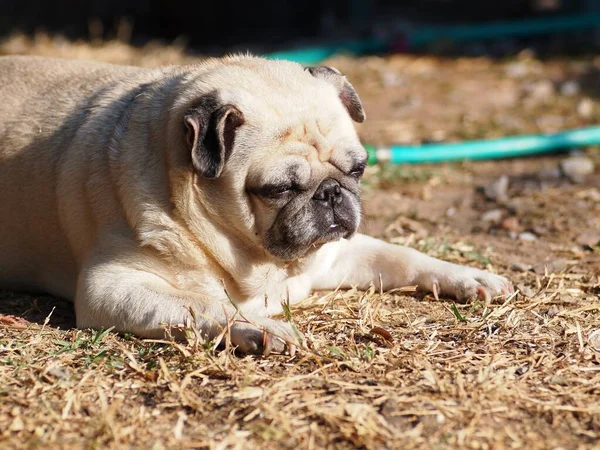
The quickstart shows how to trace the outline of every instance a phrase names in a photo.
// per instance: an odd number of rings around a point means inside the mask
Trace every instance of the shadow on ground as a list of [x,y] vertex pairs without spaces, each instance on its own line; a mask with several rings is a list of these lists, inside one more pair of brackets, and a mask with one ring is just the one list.
[[43,325],[45,322],[54,328],[67,329],[76,327],[75,314],[73,304],[66,300],[44,295],[35,295],[0,291],[0,319],[4,316],[12,316],[23,319],[34,324]]

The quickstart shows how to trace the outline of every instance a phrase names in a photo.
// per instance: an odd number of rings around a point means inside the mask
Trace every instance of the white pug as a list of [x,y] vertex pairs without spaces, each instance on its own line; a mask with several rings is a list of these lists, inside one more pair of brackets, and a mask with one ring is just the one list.
[[513,290],[507,279],[473,268],[455,265],[356,233],[361,215],[359,181],[368,159],[351,121],[363,122],[366,114],[354,89],[339,71],[326,67],[304,68],[294,63],[239,55],[189,66],[148,69],[33,57],[1,57],[0,62],[0,286],[9,289],[39,290],[74,300],[78,327],[111,327],[145,337],[161,337],[165,333],[161,323],[182,324],[190,315],[188,307],[193,309],[197,327],[211,339],[231,320],[231,341],[244,352],[295,352],[299,337],[289,324],[268,317],[282,312],[282,300],[294,304],[306,298],[313,289],[366,288],[382,279],[384,289],[416,284],[424,290],[465,299],[506,295]]

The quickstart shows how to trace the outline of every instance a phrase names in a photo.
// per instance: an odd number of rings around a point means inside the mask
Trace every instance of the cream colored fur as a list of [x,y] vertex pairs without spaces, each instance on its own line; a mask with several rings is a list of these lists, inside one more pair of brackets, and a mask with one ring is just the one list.
[[[392,245],[359,234],[351,239],[327,243],[297,262],[282,262],[265,251],[262,241],[264,230],[273,222],[275,211],[247,192],[248,184],[277,173],[280,159],[292,155],[308,160],[313,174],[333,164],[344,165],[360,145],[350,119],[333,85],[315,78],[294,63],[269,61],[247,56],[236,56],[191,66],[148,69],[33,57],[1,57],[0,65],[0,286],[9,289],[39,290],[74,300],[78,327],[110,327],[148,337],[163,336],[163,323],[180,324],[189,318],[188,306],[194,308],[198,326],[211,338],[235,315],[231,332],[232,342],[246,352],[294,350],[298,337],[289,324],[268,318],[282,311],[281,302],[287,299],[293,304],[306,298],[312,290],[356,286],[364,289],[381,278],[386,289],[416,283],[422,288],[464,298],[506,294],[512,287],[503,277],[437,260],[410,249]],[[182,136],[183,114],[200,95],[217,90],[222,99],[242,110],[246,121],[236,134],[235,149],[222,174],[217,180],[202,180],[192,169]],[[249,320],[242,320],[236,308]]]

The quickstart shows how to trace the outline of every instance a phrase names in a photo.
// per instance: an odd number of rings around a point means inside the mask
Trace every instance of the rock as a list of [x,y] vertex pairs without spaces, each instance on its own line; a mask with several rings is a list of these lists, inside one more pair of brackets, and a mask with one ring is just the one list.
[[537,235],[538,236],[543,236],[548,234],[549,232],[548,228],[542,225],[537,225],[532,228],[533,233]]
[[527,242],[532,242],[537,240],[537,236],[534,234],[530,232],[523,232],[518,235],[519,240]]
[[536,274],[541,275],[545,275],[547,269],[547,274],[553,274],[551,273],[557,274],[565,270],[567,267],[566,261],[563,258],[558,260],[550,261],[534,265],[533,270]]
[[513,263],[512,265],[511,263],[510,269],[517,272],[526,272],[530,270],[531,269],[531,265],[526,264],[522,263]]
[[508,77],[513,78],[522,78],[529,74],[529,70],[526,64],[522,62],[512,62],[506,66],[506,73]]
[[512,214],[518,215],[523,212],[527,209],[522,198],[514,198],[516,199],[512,199],[504,205]]
[[536,101],[544,101],[548,100],[554,96],[555,92],[554,84],[549,80],[540,80],[540,81],[529,83],[524,86],[524,90],[528,97]]
[[21,417],[16,417],[11,424],[8,429],[13,432],[18,432],[24,430],[25,426],[23,421]]
[[500,228],[510,231],[518,231],[520,227],[520,224],[518,218],[514,216],[513,216],[505,218],[500,224]]
[[508,195],[509,179],[507,175],[504,175],[499,178],[490,182],[484,189],[484,192],[487,198],[499,202],[503,202],[508,200]]
[[574,80],[568,80],[561,85],[560,92],[562,95],[571,97],[576,95],[579,94],[580,90],[580,86],[578,82]]
[[584,119],[591,119],[594,114],[595,106],[592,100],[588,98],[583,98],[579,103],[577,107],[577,112],[580,117]]
[[560,162],[560,167],[563,174],[573,183],[580,183],[584,182],[586,177],[594,172],[594,162],[590,159],[583,156],[574,156],[565,159]]
[[501,221],[504,214],[504,210],[502,209],[494,209],[486,212],[481,216],[481,220],[485,222],[489,222],[495,224],[499,223]]
[[587,230],[580,235],[579,235],[576,242],[580,245],[586,248],[591,249],[597,246],[600,242],[600,231],[594,230]]

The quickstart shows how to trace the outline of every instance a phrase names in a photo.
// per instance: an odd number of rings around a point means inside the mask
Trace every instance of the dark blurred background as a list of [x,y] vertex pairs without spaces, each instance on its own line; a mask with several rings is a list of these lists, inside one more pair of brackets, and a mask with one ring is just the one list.
[[289,45],[364,36],[405,26],[417,27],[421,24],[466,24],[484,21],[558,15],[600,10],[600,0],[396,0],[359,0],[245,1],[223,0],[216,1],[156,0],[0,0],[0,34],[5,37],[18,32],[32,33],[39,31],[63,35],[71,39],[87,38],[99,40],[120,39],[135,45],[158,39],[168,42],[178,39],[192,48],[202,51],[222,51],[228,49],[275,50]]

